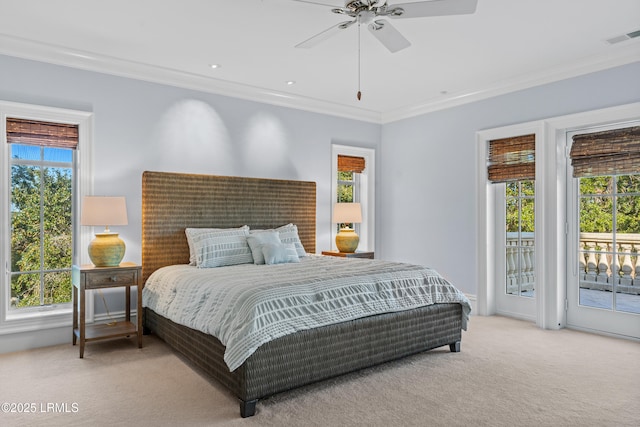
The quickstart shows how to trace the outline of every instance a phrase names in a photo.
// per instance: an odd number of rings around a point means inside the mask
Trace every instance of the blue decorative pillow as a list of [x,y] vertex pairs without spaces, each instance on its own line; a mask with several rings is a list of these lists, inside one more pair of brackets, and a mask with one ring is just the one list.
[[251,250],[254,264],[259,265],[265,263],[262,247],[265,244],[272,244],[277,245],[281,244],[278,232],[271,230],[267,230],[263,231],[259,231],[253,232],[252,230],[247,238],[247,242]]
[[296,225],[290,223],[275,229],[279,232],[279,236],[282,243],[290,243],[294,244],[295,249],[299,257],[303,257],[306,256],[306,251],[302,244],[298,234],[298,230]]
[[280,244],[263,244],[262,249],[266,265],[286,263],[295,263],[300,262],[294,243],[282,243]]

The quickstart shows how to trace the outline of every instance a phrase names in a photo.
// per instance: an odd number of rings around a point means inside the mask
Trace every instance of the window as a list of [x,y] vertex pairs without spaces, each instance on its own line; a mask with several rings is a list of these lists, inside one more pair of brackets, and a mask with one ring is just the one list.
[[[338,169],[336,203],[360,203],[360,176],[364,171],[366,167],[365,159],[361,157],[338,155]],[[352,227],[356,233],[360,233],[360,223],[352,224]],[[335,224],[337,230],[345,224]]]
[[499,227],[505,232],[501,239],[504,243],[504,294],[530,297],[534,296],[535,284],[535,167],[535,133],[526,135],[492,140],[489,143],[488,166],[487,170],[489,181],[502,186],[504,217],[504,226]]
[[362,157],[349,156],[338,154],[337,163],[338,161],[337,194],[337,202],[360,202],[359,186],[360,176],[366,169],[366,160]]
[[70,125],[12,118],[7,118],[6,125],[10,167],[10,192],[11,196],[9,220],[11,233],[10,272],[11,293],[10,306],[12,310],[71,302],[71,274],[73,239],[72,215],[73,183],[75,166],[74,153],[78,138],[77,125]]
[[[0,102],[2,141],[0,169],[0,194],[3,200],[0,227],[3,237],[0,253],[6,273],[1,278],[0,333],[5,333],[70,325],[71,297],[71,265],[82,262],[79,247],[86,247],[90,238],[89,232],[81,232],[76,222],[78,201],[89,188],[90,167],[89,154],[90,114],[86,113],[20,104]],[[82,158],[83,168],[78,167]]]
[[[333,212],[333,205],[337,202],[360,202],[362,209],[362,223],[355,225],[355,229],[361,239],[357,250],[374,250],[375,246],[374,239],[374,216],[374,201],[375,151],[371,149],[338,145],[332,145],[332,152],[333,165],[332,170],[332,202],[329,212]],[[339,225],[332,223],[331,240],[333,246]]]
[[506,218],[506,240],[505,244],[506,260],[506,294],[532,297],[535,289],[535,276],[534,272],[535,258],[534,246],[535,242],[535,181],[528,180],[507,183],[505,194]]

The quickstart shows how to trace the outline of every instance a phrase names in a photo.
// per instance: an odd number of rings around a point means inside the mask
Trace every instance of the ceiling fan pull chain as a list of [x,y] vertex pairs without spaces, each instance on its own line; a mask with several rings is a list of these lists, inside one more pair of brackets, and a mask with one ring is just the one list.
[[358,23],[358,87],[357,98],[360,102],[361,98],[361,93],[360,89],[361,81],[361,25],[359,21]]

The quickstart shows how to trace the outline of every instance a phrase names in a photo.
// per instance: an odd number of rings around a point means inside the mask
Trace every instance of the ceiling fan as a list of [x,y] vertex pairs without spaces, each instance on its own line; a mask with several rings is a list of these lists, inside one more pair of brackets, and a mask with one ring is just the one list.
[[310,48],[357,23],[359,25],[366,25],[371,33],[392,53],[409,47],[411,43],[394,27],[387,20],[379,18],[390,18],[394,19],[415,18],[451,15],[471,14],[475,12],[478,0],[434,0],[388,5],[386,0],[346,0],[344,7],[340,8],[320,2],[305,0],[294,0],[301,2],[322,5],[332,7],[331,11],[337,14],[349,16],[351,20],[342,22],[323,31],[296,45],[297,48]]

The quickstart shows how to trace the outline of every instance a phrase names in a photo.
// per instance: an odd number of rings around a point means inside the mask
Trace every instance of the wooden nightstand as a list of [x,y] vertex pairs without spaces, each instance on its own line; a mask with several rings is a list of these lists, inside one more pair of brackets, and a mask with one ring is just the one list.
[[374,252],[361,251],[357,251],[353,253],[348,253],[336,251],[322,251],[322,255],[351,258],[361,258],[374,259]]
[[[134,263],[125,262],[116,267],[96,267],[92,265],[73,266],[72,272],[73,334],[73,346],[79,338],[80,348],[80,358],[83,358],[85,342],[96,340],[137,335],[138,348],[142,348],[142,281],[141,266]],[[110,325],[102,324],[86,325],[85,307],[86,301],[85,290],[119,287],[126,287],[125,321]],[[136,314],[137,324],[132,323],[130,317],[131,300],[130,291],[132,286],[137,286],[137,309]]]

